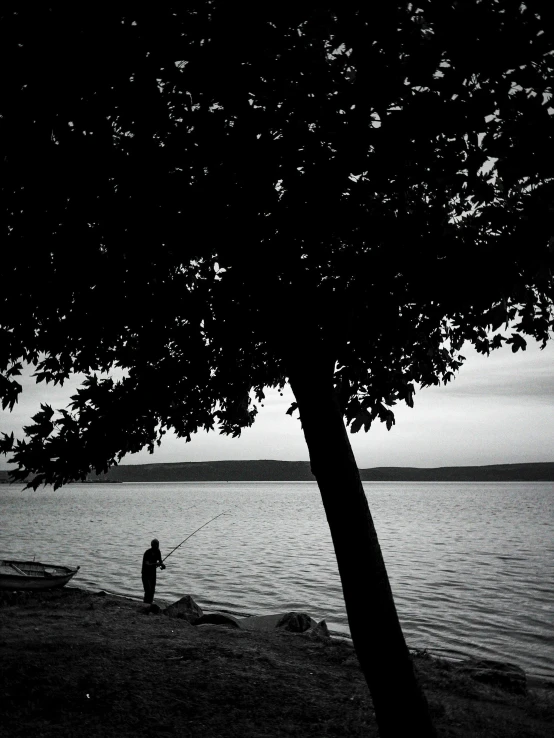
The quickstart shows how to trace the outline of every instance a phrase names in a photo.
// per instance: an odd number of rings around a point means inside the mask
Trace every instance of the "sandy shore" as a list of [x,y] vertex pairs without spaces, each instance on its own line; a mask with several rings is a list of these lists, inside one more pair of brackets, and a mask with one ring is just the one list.
[[[0,737],[46,736],[157,736],[231,737],[324,736],[377,736],[371,701],[350,642],[289,632],[275,629],[276,614],[235,629],[217,625],[196,626],[164,615],[144,614],[142,604],[114,595],[100,595],[71,587],[39,594],[0,593],[0,634],[1,708]],[[423,653],[414,657],[440,736],[487,736],[551,738],[554,713],[554,684],[528,684],[526,691],[505,685],[482,683],[467,667],[467,662],[455,663],[434,659]]]

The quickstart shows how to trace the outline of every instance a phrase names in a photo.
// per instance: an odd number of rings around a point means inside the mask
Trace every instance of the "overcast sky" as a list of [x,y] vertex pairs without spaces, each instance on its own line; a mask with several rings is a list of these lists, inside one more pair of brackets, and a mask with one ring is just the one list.
[[[396,424],[390,431],[377,422],[367,434],[362,431],[350,436],[360,468],[379,466],[410,466],[423,467],[554,461],[554,340],[543,351],[531,342],[526,351],[513,354],[509,348],[493,352],[489,357],[483,357],[467,347],[462,352],[468,359],[455,380],[446,386],[428,388],[416,394],[414,410],[400,404],[395,411]],[[123,463],[141,463],[238,459],[308,460],[307,451],[298,418],[286,415],[286,411],[293,399],[289,389],[281,398],[276,391],[269,393],[253,427],[244,431],[238,440],[212,433],[200,433],[188,444],[168,434],[153,456],[145,452],[125,457]],[[34,384],[34,380],[26,377],[21,398],[13,413],[0,412],[0,431],[21,434],[21,428],[39,408],[41,401],[60,407],[66,406],[76,385],[65,384],[63,388]],[[0,456],[0,468],[6,468],[6,462]]]

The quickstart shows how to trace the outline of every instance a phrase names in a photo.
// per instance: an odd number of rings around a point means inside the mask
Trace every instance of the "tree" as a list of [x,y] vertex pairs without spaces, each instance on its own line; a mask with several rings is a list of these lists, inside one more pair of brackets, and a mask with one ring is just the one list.
[[[345,429],[367,431],[377,418],[392,427],[396,402],[412,404],[416,387],[450,381],[463,361],[460,350],[467,340],[484,354],[508,342],[514,351],[525,347],[525,335],[546,344],[553,325],[553,192],[551,83],[554,69],[554,13],[547,3],[467,0],[384,3],[367,10],[336,2],[245,9],[215,1],[97,10],[62,5],[2,10],[1,45],[5,68],[0,103],[4,248],[0,322],[0,360],[3,407],[12,409],[20,391],[17,376],[23,361],[35,365],[37,381],[63,382],[75,371],[88,375],[68,411],[42,406],[22,441],[6,435],[0,448],[18,464],[13,478],[60,485],[117,463],[127,453],[154,447],[168,428],[187,439],[201,427],[235,435],[253,422],[265,388],[291,384],[299,413],[334,543],[353,642],[371,692],[381,735],[435,734],[401,630],[374,526]],[[116,367],[118,379],[103,375]]]

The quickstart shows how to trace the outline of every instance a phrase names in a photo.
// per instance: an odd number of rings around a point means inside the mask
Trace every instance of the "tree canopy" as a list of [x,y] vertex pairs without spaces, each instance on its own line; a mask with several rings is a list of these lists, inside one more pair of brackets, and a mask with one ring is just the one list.
[[[525,347],[524,334],[544,343],[552,326],[553,184],[552,144],[553,12],[546,3],[468,2],[385,3],[365,9],[330,3],[241,10],[219,1],[164,5],[158,10],[107,8],[96,12],[53,4],[37,9],[3,10],[1,29],[5,68],[1,99],[3,268],[0,326],[3,407],[12,407],[18,396],[17,370],[21,361],[36,365],[38,381],[62,381],[75,371],[90,375],[68,410],[41,409],[23,442],[5,438],[2,446],[35,481],[62,483],[118,461],[125,454],[156,443],[168,427],[184,437],[218,423],[222,432],[237,434],[253,421],[264,387],[284,385],[292,362],[312,356],[332,368],[347,422],[355,432],[378,418],[391,426],[395,401],[412,402],[416,386],[450,380],[462,360],[458,352],[466,340],[484,352],[508,342],[514,350]],[[123,370],[118,380],[96,376],[114,367]]]

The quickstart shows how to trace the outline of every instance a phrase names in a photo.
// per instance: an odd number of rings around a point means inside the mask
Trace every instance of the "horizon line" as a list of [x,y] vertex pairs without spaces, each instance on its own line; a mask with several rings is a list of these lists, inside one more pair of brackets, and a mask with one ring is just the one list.
[[[149,466],[162,465],[185,464],[239,463],[264,462],[271,462],[291,464],[298,463],[305,463],[310,464],[309,460],[302,459],[298,460],[278,459],[218,459],[195,461],[166,461],[134,463],[122,463],[114,465],[110,469],[127,466]],[[358,465],[358,469],[362,470],[377,469],[407,469],[430,470],[469,468],[483,468],[505,466],[514,466],[548,464],[554,464],[554,460],[550,461],[526,462],[506,462],[490,464],[462,464],[439,466],[372,466],[370,467]],[[10,467],[0,467],[0,472],[5,471],[11,471]]]

